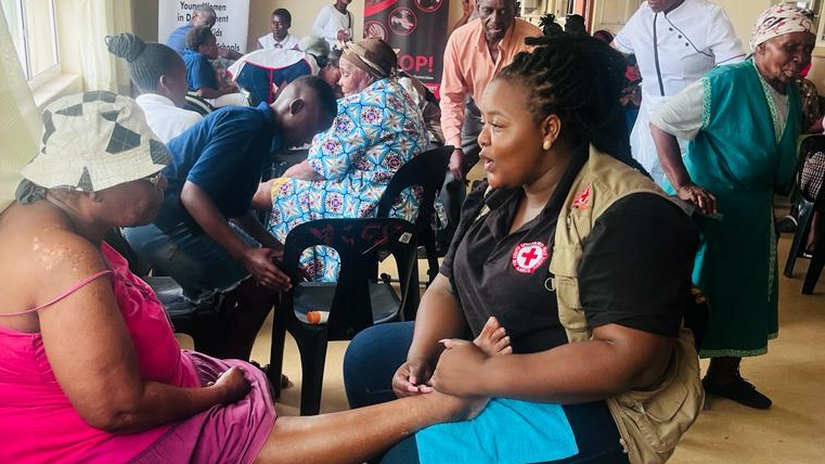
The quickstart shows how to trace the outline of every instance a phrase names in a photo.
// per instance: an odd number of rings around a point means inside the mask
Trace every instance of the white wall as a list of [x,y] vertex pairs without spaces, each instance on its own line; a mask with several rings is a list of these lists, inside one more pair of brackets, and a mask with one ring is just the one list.
[[774,3],[770,0],[711,0],[724,8],[731,20],[738,36],[742,42],[747,52],[751,51],[748,44],[752,27],[758,16]]

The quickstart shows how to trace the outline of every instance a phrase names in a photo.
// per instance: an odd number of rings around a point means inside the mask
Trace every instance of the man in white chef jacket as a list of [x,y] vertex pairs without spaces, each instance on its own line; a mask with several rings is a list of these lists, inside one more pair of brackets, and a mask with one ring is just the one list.
[[640,7],[614,39],[613,46],[623,53],[635,54],[642,77],[642,102],[638,118],[631,134],[631,145],[634,158],[649,172],[658,185],[662,185],[665,180],[665,174],[659,162],[649,127],[650,116],[668,98],[677,94],[690,84],[699,79],[714,66],[739,62],[746,57],[741,41],[737,37],[731,22],[721,7],[706,0],[647,0]]

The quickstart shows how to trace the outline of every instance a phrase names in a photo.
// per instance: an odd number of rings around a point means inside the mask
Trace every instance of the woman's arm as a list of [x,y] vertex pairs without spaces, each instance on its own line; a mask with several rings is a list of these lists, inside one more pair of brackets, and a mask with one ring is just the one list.
[[307,181],[315,181],[324,180],[323,176],[313,168],[307,160],[305,160],[300,163],[294,165],[285,171],[282,177],[291,178]]
[[674,339],[612,324],[594,329],[592,341],[566,344],[547,351],[531,354],[488,357],[469,341],[446,341],[448,349],[442,354],[432,381],[434,388],[445,393],[462,396],[477,395],[569,404],[589,402],[606,399],[624,391],[646,387],[658,380],[668,365],[674,346]]
[[[81,288],[63,300],[39,311],[39,322],[47,357],[60,386],[81,418],[91,426],[112,433],[136,433],[191,416],[217,404],[232,402],[244,397],[250,388],[240,372],[231,373],[214,385],[206,388],[180,388],[141,379],[132,342],[113,293],[110,279],[101,278]],[[105,269],[99,253],[90,243],[75,235],[65,232],[57,232],[41,238],[47,248],[63,252],[49,256],[48,279],[45,291],[55,294],[88,276]]]
[[393,388],[397,396],[402,397],[430,391],[427,385],[442,349],[437,341],[446,338],[464,337],[466,330],[466,323],[463,313],[449,280],[446,276],[439,274],[423,295],[416,318],[413,340],[407,356],[407,362],[398,369],[393,379]]
[[681,152],[676,137],[664,131],[651,123],[650,128],[653,139],[656,146],[659,160],[668,179],[680,198],[693,203],[706,215],[716,215],[716,198],[704,189],[693,183],[682,159]]
[[693,183],[682,160],[682,153],[676,137],[692,141],[704,127],[705,97],[705,82],[701,80],[690,85],[677,95],[668,100],[652,115],[650,125],[651,135],[655,144],[659,160],[671,185],[681,199],[690,201],[697,205],[704,214],[711,215],[716,214],[715,197],[703,188],[698,186]]

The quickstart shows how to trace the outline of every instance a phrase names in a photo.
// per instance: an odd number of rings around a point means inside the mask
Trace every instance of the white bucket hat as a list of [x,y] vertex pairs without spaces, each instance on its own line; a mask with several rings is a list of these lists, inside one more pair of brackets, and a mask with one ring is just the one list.
[[23,178],[43,188],[64,188],[88,192],[100,191],[117,185],[151,176],[163,170],[171,159],[168,149],[155,135],[146,122],[142,109],[130,98],[106,91],[94,91],[64,97],[49,105],[43,114],[43,133],[39,152],[22,170]]

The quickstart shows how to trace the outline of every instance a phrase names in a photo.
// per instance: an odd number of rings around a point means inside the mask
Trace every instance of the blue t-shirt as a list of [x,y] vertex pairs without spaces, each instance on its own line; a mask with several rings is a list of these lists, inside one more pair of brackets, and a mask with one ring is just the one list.
[[166,42],[166,44],[180,55],[183,56],[187,49],[186,42],[186,35],[194,26],[190,24],[186,24],[177,28],[171,33]]
[[219,89],[219,84],[213,67],[207,58],[203,55],[199,53],[187,50],[183,56],[183,59],[186,66],[188,86],[190,91],[197,91],[202,88]]
[[187,222],[194,231],[202,231],[180,202],[180,194],[186,181],[196,184],[210,197],[220,211],[227,219],[242,216],[249,210],[250,204],[261,180],[264,165],[271,152],[280,151],[281,139],[274,126],[272,110],[265,103],[255,107],[224,107],[212,113],[169,142],[167,146],[172,156],[172,160],[164,172],[168,182],[164,192],[165,197],[159,213],[154,222],[162,230],[167,231],[181,222]]

